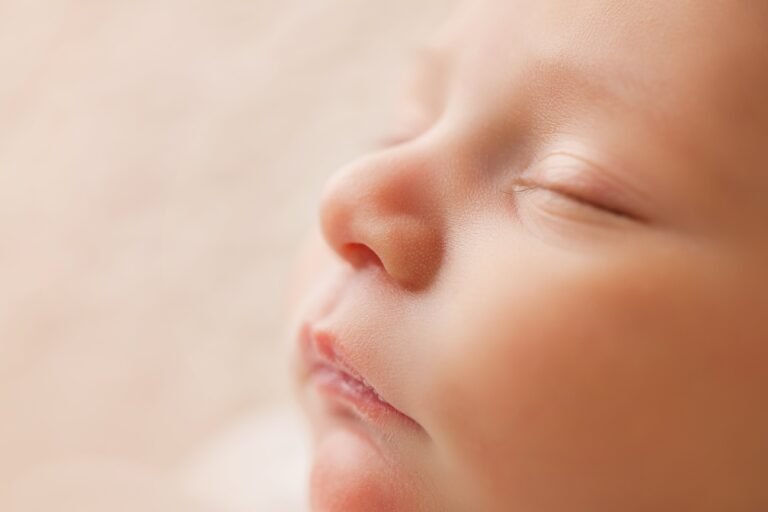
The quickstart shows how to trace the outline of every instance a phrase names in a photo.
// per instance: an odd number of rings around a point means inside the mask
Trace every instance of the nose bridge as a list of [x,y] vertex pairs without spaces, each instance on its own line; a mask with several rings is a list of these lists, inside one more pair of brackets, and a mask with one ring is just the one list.
[[391,279],[404,288],[419,289],[429,286],[437,274],[443,257],[444,217],[441,202],[440,180],[435,162],[427,156],[427,151],[403,150],[389,151],[365,158],[343,169],[331,178],[323,194],[320,213],[322,230],[327,241],[340,256],[354,266],[360,268],[373,263],[382,267]]

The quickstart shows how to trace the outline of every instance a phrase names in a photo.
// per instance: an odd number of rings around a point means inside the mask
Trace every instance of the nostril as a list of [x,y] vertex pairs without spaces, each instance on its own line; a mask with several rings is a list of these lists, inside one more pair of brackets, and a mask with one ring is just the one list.
[[367,245],[359,243],[349,243],[342,248],[343,257],[352,264],[355,268],[361,268],[369,265],[373,265],[383,267],[383,263],[377,254],[370,248]]

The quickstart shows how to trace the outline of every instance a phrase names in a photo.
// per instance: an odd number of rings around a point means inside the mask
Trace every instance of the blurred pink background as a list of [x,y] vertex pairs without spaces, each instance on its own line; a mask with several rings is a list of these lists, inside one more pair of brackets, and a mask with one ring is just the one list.
[[286,291],[295,250],[314,220],[316,198],[327,175],[365,149],[386,122],[410,53],[443,21],[453,1],[251,0],[156,0],[112,1],[5,0],[0,7],[0,381],[0,511],[304,511],[303,480],[307,462],[302,426],[291,401],[284,334]]

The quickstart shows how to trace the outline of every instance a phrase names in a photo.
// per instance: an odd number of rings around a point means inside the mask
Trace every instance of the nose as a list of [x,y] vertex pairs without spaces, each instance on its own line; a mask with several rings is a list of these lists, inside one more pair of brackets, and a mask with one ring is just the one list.
[[360,269],[372,265],[380,267],[393,282],[406,289],[413,290],[424,289],[433,282],[441,265],[444,249],[444,216],[441,210],[440,180],[435,163],[421,153],[389,151],[365,158],[343,169],[334,175],[327,185],[321,200],[320,217],[324,237],[336,253],[354,267]]

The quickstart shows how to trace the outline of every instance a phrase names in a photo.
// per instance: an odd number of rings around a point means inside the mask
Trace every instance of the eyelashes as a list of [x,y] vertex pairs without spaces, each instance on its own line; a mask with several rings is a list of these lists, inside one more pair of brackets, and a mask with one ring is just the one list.
[[567,213],[571,216],[576,213],[578,209],[589,210],[583,213],[609,215],[615,217],[636,220],[635,216],[622,208],[596,198],[591,198],[583,192],[576,190],[572,190],[561,184],[541,183],[529,178],[521,176],[515,178],[510,185],[511,191],[504,191],[509,195],[515,196],[517,200],[535,201],[538,207],[544,207],[551,213]]

